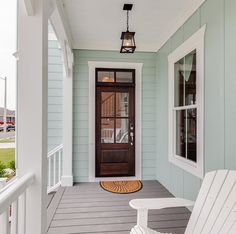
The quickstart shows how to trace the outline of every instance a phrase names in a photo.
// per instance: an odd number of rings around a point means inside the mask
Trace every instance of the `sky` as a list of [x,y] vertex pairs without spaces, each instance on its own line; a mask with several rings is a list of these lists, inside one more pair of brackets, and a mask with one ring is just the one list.
[[[0,14],[0,77],[7,77],[7,108],[12,110],[16,108],[16,58],[12,55],[17,49],[17,20],[17,0],[7,0],[1,1]],[[0,79],[0,107],[4,107],[4,81]]]

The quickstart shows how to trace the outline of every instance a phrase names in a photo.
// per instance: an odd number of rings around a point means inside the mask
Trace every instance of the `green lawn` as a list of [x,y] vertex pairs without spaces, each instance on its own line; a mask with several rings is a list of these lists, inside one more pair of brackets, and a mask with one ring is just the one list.
[[2,149],[0,147],[0,161],[1,161],[5,164],[9,163],[10,161],[14,161],[15,159],[15,150],[14,148]]

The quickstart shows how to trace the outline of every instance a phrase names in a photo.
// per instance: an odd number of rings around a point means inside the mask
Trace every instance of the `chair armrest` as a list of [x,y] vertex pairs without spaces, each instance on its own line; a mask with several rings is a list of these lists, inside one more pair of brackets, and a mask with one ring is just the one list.
[[129,204],[133,209],[140,210],[161,209],[175,207],[189,207],[194,206],[194,202],[192,201],[180,198],[151,198],[149,199],[134,199],[129,202]]

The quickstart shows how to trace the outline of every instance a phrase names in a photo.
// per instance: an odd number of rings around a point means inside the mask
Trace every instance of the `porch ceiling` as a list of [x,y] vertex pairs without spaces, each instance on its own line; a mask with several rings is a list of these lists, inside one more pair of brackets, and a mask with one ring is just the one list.
[[63,0],[63,4],[68,27],[71,34],[72,41],[74,49],[116,50],[120,50],[120,33],[126,29],[126,14],[122,9],[124,3],[133,3],[134,5],[133,9],[130,14],[130,31],[136,31],[136,37],[137,51],[157,51],[162,45],[178,28],[199,6],[204,0],[150,0],[146,1],[142,0],[135,0],[131,1],[119,0],[114,1],[108,0],[101,0],[97,1],[93,0]]

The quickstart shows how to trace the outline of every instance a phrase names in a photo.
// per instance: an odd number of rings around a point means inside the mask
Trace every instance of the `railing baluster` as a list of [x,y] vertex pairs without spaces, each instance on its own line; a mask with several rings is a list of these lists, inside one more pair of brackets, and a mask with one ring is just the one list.
[[26,192],[24,192],[19,198],[19,202],[18,219],[18,233],[21,234],[25,234],[26,226]]
[[56,182],[56,154],[57,154],[56,152],[53,156],[53,165],[54,163],[53,168],[54,177],[53,180],[53,186],[55,186]]
[[9,220],[9,209],[7,209],[4,213],[3,212],[1,216],[0,214],[0,233],[3,234],[8,234],[10,233]]
[[49,157],[48,160],[48,188],[52,187],[51,186],[51,157]]
[[62,144],[51,150],[48,154],[48,165],[49,169],[48,174],[48,193],[52,191],[57,187],[60,185],[62,173],[62,164],[63,146]]
[[58,173],[58,179],[60,182],[61,178],[61,149],[59,152],[59,160]]
[[14,202],[13,203],[11,207],[11,234],[18,234],[18,199]]

